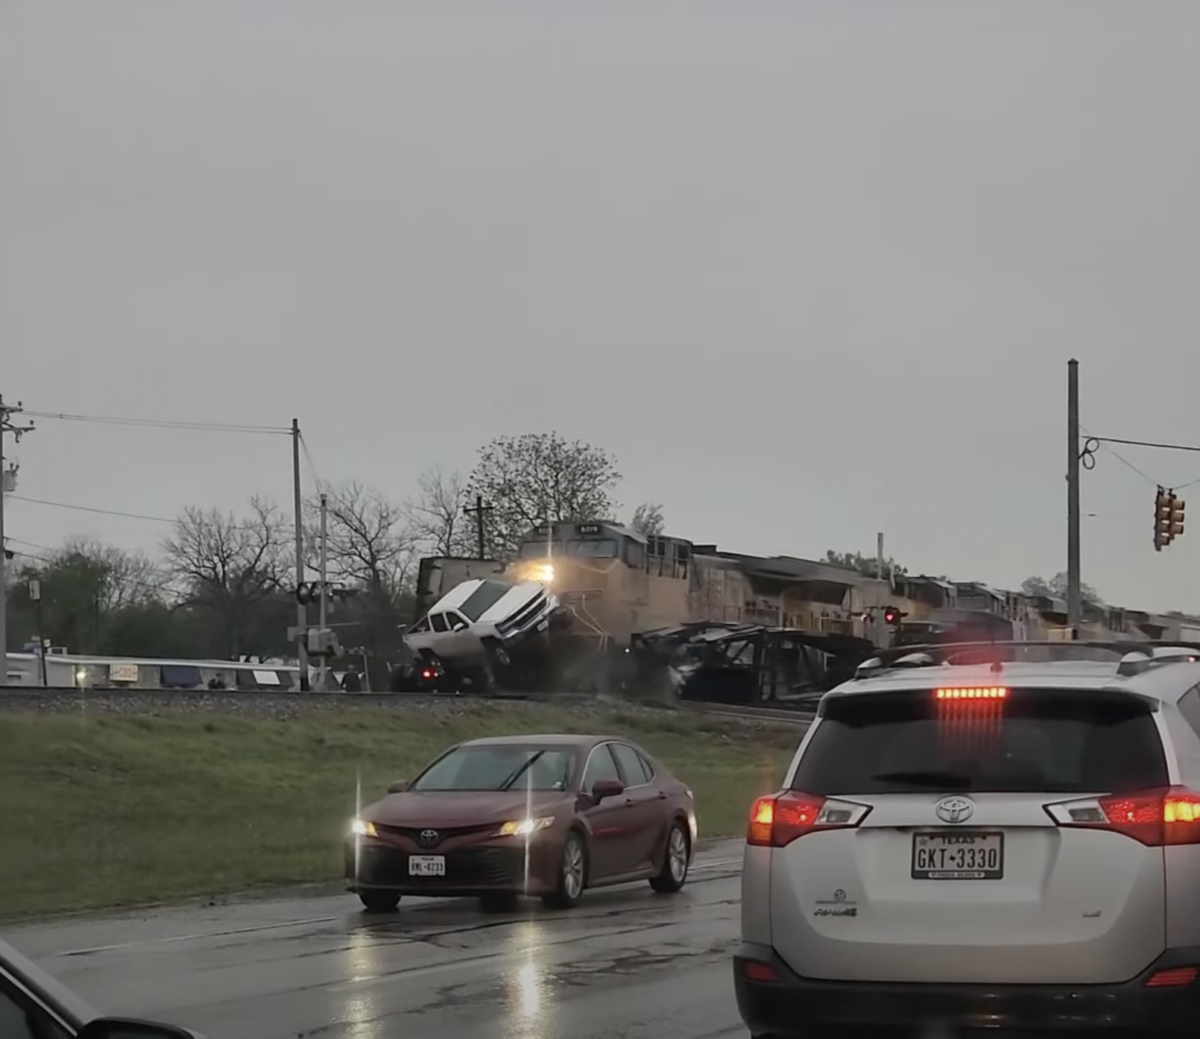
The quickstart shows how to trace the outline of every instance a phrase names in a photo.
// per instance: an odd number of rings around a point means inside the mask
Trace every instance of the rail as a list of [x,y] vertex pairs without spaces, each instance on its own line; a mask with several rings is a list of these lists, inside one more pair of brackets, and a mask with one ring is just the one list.
[[689,713],[713,716],[735,717],[752,720],[764,720],[779,721],[800,726],[807,726],[814,720],[816,713],[815,708],[766,708],[744,705],[716,704],[691,701],[684,701],[677,706]]

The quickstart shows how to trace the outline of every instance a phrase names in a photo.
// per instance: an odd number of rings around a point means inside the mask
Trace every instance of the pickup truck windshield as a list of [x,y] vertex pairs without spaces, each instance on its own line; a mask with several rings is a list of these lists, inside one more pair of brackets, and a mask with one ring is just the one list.
[[472,622],[478,621],[482,615],[512,589],[511,585],[496,581],[483,581],[479,588],[468,597],[457,609]]

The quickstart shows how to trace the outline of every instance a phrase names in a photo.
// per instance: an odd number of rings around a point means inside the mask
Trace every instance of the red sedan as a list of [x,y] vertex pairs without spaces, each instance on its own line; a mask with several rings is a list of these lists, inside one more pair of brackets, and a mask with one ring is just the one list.
[[655,892],[672,893],[684,887],[698,830],[693,793],[641,747],[615,736],[541,735],[472,740],[450,748],[410,781],[393,783],[385,797],[359,812],[345,845],[345,874],[348,886],[370,911],[391,911],[403,895],[480,898],[486,908],[510,908],[520,895],[540,896],[549,907],[574,907],[585,889],[647,879]]

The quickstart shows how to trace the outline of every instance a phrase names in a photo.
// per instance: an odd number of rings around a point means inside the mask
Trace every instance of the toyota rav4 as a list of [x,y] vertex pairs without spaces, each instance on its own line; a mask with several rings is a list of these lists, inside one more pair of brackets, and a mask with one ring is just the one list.
[[853,680],[826,694],[788,769],[782,790],[752,806],[742,880],[742,944],[734,959],[734,980],[741,1014],[755,1039],[853,1034],[1003,1033],[1179,1037],[1196,1034],[1200,1005],[1200,668],[1196,647],[1149,647],[1128,651],[1098,644],[1068,643],[936,648],[866,661]]

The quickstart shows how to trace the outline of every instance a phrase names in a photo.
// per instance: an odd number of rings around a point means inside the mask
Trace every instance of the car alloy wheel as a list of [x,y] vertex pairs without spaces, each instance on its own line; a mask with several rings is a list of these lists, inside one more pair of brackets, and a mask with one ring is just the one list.
[[672,828],[668,844],[668,863],[672,879],[681,886],[686,879],[688,868],[688,852],[687,841],[681,829],[677,826]]
[[661,868],[658,874],[650,879],[650,885],[655,892],[667,894],[679,891],[686,883],[690,862],[690,846],[688,836],[681,822],[676,821],[672,825],[668,835]]
[[556,891],[544,897],[543,901],[548,906],[554,908],[569,908],[577,904],[586,886],[587,866],[586,850],[581,837],[577,832],[570,832],[564,842]]
[[578,899],[582,893],[584,880],[582,847],[577,839],[568,839],[564,850],[563,871],[563,883],[564,893],[572,900]]

